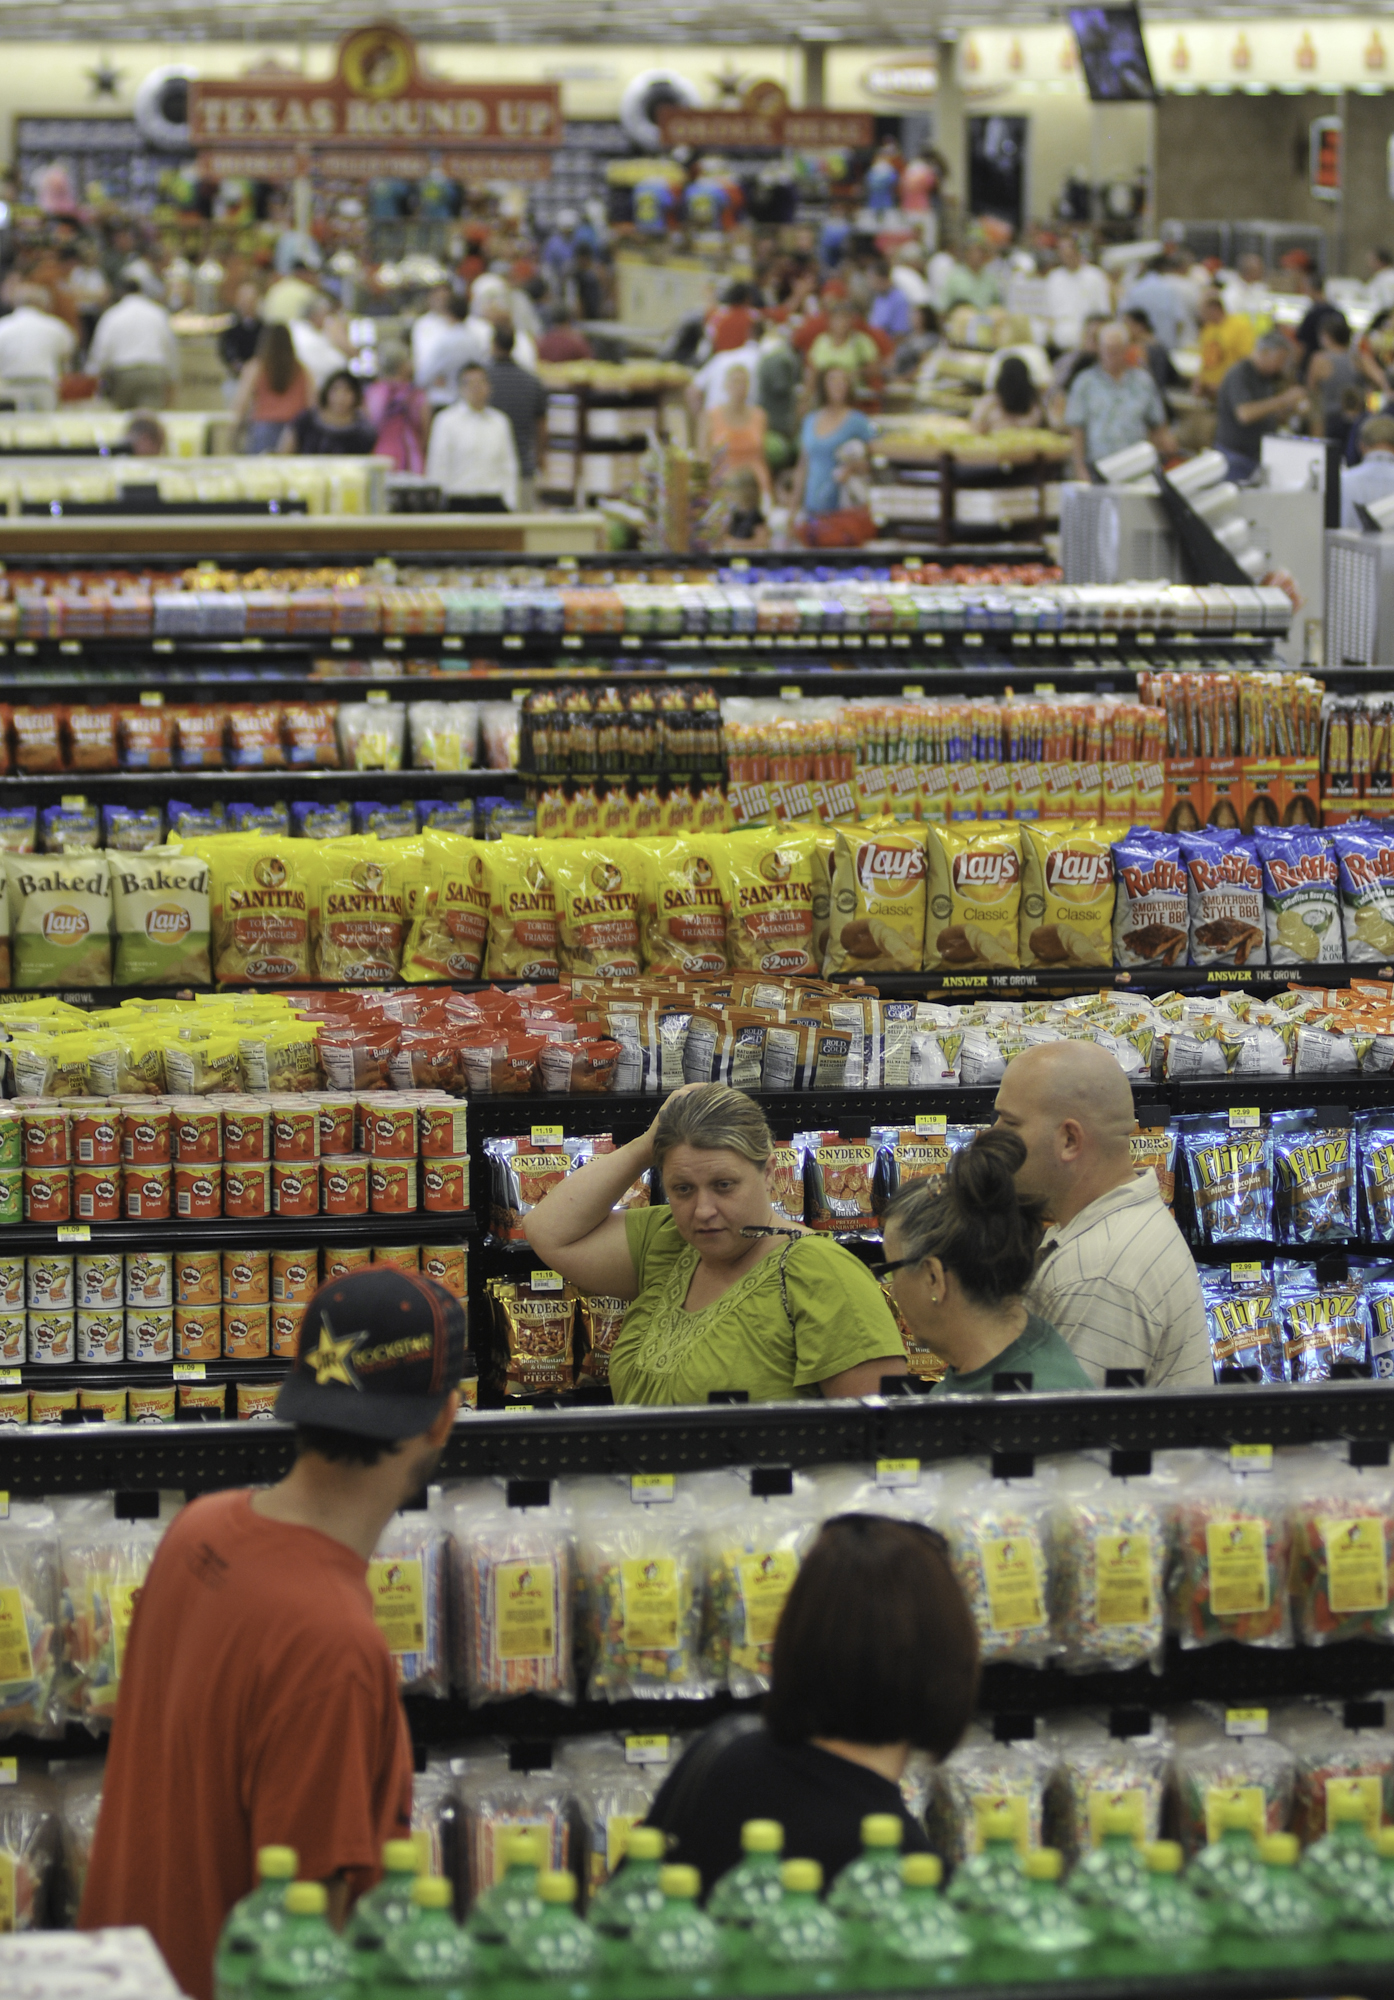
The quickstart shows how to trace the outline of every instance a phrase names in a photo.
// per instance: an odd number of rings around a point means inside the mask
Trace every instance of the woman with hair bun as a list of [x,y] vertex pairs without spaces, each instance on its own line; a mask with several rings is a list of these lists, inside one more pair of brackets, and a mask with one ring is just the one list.
[[997,1374],[1027,1374],[1035,1391],[1090,1389],[1093,1383],[1055,1327],[1029,1310],[1023,1295],[1034,1270],[1043,1235],[1040,1206],[1020,1199],[1014,1180],[1027,1155],[1022,1140],[999,1124],[983,1131],[953,1157],[943,1182],[915,1182],[893,1197],[884,1214],[885,1273],[890,1275],[896,1305],[916,1340],[949,1362],[948,1372],[935,1389],[948,1394],[990,1394]]
[[[769,1192],[773,1142],[763,1114],[752,1098],[723,1084],[693,1084],[672,1093],[644,1135],[591,1161],[554,1187],[526,1218],[524,1233],[541,1261],[583,1292],[632,1300],[611,1355],[610,1380],[617,1403],[704,1403],[714,1391],[744,1391],[752,1402],[805,1396],[856,1397],[877,1391],[882,1375],[906,1372],[904,1345],[878,1285],[864,1262],[829,1238],[779,1220]],[[666,1204],[614,1213],[625,1191],[652,1165],[661,1172]]]

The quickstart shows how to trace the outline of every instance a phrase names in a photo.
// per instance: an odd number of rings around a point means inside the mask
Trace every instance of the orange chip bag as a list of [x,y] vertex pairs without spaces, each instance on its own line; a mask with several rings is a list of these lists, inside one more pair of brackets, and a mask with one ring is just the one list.
[[172,767],[174,726],[171,711],[162,706],[123,707],[119,711],[119,743],[122,768],[133,770],[167,770]]
[[227,710],[218,703],[194,708],[179,708],[171,711],[175,735],[176,762],[181,769],[219,769],[224,764],[224,744],[227,722]]
[[235,769],[260,769],[285,768],[286,757],[281,738],[281,707],[279,703],[235,705],[228,709],[231,766]]
[[20,773],[48,773],[64,769],[61,730],[63,712],[60,707],[16,707],[13,715],[16,745],[16,767]]
[[339,768],[340,758],[335,720],[336,705],[329,702],[284,704],[281,718],[286,758],[290,766],[298,768]]
[[89,772],[114,770],[118,768],[117,711],[112,707],[73,706],[67,712],[70,751],[69,766],[75,771]]

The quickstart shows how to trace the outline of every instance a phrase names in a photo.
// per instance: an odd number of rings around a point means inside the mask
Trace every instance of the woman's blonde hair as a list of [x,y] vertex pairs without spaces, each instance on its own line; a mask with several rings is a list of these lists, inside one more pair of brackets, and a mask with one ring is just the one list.
[[700,1150],[730,1150],[762,1169],[773,1153],[773,1139],[762,1111],[750,1096],[725,1084],[706,1084],[667,1101],[660,1114],[653,1150],[654,1162],[661,1169],[664,1158],[674,1148],[682,1144]]

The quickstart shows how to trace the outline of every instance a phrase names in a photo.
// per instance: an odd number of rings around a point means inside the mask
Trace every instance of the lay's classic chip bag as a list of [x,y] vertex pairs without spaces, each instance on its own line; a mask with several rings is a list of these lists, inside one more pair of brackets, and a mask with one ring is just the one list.
[[427,830],[421,840],[425,864],[425,886],[418,897],[402,959],[402,977],[412,982],[445,979],[478,980],[483,964],[489,931],[490,887],[485,844],[456,834]]
[[1254,844],[1261,870],[1269,959],[1275,966],[1340,962],[1344,951],[1337,892],[1337,864],[1330,836],[1311,827],[1255,827]]
[[490,898],[490,927],[484,978],[521,979],[550,984],[558,977],[558,936],[555,893],[542,860],[552,844],[525,837],[507,836],[486,845]]
[[1356,821],[1330,829],[1326,836],[1334,851],[1337,863],[1345,959],[1350,963],[1381,964],[1394,960],[1394,828],[1365,821]]
[[115,979],[122,986],[207,984],[211,979],[209,865],[201,856],[158,847],[135,853],[110,855],[116,936]]
[[261,985],[290,984],[312,978],[311,927],[312,843],[248,835],[226,835],[190,843],[185,851],[205,857],[211,869],[214,980],[221,983]]
[[820,971],[813,953],[813,852],[818,837],[812,827],[789,826],[738,830],[728,837],[731,897],[729,960],[731,969],[812,976]]
[[1023,829],[1007,824],[980,826],[953,823],[929,827],[929,905],[924,962],[928,968],[963,971],[994,969],[1018,966]]
[[40,856],[5,854],[4,861],[12,923],[13,976],[16,989],[110,985],[112,976],[110,863],[104,851],[84,851]]
[[1021,827],[1022,887],[1019,934],[1021,964],[1029,966],[1108,966],[1112,961],[1112,930],[1114,899],[1113,865],[1109,839],[1102,826],[1087,824],[1069,828],[1043,821],[1029,821]]
[[723,973],[727,970],[727,930],[730,908],[727,844],[723,836],[687,834],[648,838],[640,852],[644,881],[644,903],[642,915],[642,948],[645,967],[652,972],[670,974]]
[[842,972],[917,971],[922,962],[927,894],[927,871],[924,830],[883,820],[862,825],[836,828],[829,941],[823,971],[829,975]]
[[641,899],[641,856],[633,841],[612,838],[601,845],[586,841],[547,842],[544,862],[556,901],[561,967],[564,973],[616,978],[637,976],[641,968],[639,926]]

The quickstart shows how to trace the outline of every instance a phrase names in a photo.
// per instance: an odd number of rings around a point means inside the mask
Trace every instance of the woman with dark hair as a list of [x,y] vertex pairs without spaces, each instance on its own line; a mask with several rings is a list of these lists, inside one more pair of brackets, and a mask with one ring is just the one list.
[[1044,1232],[1040,1206],[1019,1198],[1014,1178],[1026,1159],[1026,1146],[1016,1134],[999,1125],[986,1129],[953,1157],[942,1182],[915,1181],[890,1200],[883,1217],[884,1273],[891,1276],[895,1304],[918,1345],[930,1348],[950,1365],[936,1392],[956,1394],[991,1394],[998,1375],[1026,1376],[1033,1391],[1090,1389],[1094,1384],[1055,1327],[1029,1310],[1023,1295],[1032,1275]]
[[[800,450],[794,473],[794,503],[796,518],[802,520],[806,538],[816,537],[819,523],[843,511],[836,467],[837,453],[848,442],[856,439],[869,446],[875,437],[874,427],[864,413],[852,406],[853,378],[845,367],[834,363],[816,375],[815,406],[804,419],[800,439]],[[868,531],[851,539],[869,540],[875,527],[867,515]]]
[[259,454],[278,450],[287,425],[293,424],[311,404],[313,393],[311,378],[296,355],[288,326],[281,324],[263,325],[252,357],[242,370],[230,412],[234,426],[245,426],[245,452]]
[[789,1592],[777,1627],[763,1724],[741,1716],[717,1723],[693,1744],[660,1790],[646,1821],[671,1835],[673,1861],[698,1867],[706,1891],[741,1858],[740,1831],[748,1818],[774,1819],[787,1829],[787,1852],[819,1861],[828,1882],[860,1851],[860,1822],[866,1814],[892,1814],[902,1822],[906,1851],[926,1850],[924,1830],[907,1814],[898,1785],[913,1749],[942,1760],[956,1747],[973,1713],[978,1685],[978,1634],[940,1535],[914,1522],[854,1512],[826,1522]]
[[1045,420],[1038,393],[1025,361],[1020,355],[1009,354],[1001,361],[993,390],[978,400],[973,409],[971,420],[974,430],[986,433],[1008,428],[1042,428]]
[[363,392],[361,384],[346,368],[331,373],[321,388],[317,408],[306,410],[286,432],[281,445],[282,451],[308,455],[355,455],[372,454],[377,436],[375,428],[362,418]]

